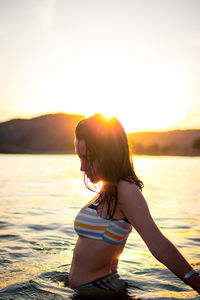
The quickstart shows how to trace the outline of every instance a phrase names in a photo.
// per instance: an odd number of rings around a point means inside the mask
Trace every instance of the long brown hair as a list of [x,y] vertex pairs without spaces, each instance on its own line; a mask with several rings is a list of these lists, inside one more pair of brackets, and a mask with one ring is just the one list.
[[127,136],[123,127],[119,121],[115,117],[107,118],[100,114],[95,114],[95,115],[80,121],[77,126],[75,131],[75,135],[78,140],[84,139],[87,151],[89,151],[92,158],[97,159],[100,163],[101,173],[105,184],[104,188],[105,194],[103,198],[104,203],[107,202],[107,217],[112,220],[116,209],[118,197],[117,196],[117,185],[120,180],[123,180],[134,183],[142,190],[143,186],[143,182],[138,178],[135,172],[132,160],[131,152]]

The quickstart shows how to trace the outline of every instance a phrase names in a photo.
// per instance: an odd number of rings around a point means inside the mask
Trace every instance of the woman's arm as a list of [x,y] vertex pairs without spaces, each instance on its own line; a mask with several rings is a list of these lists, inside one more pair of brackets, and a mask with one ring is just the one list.
[[[149,211],[148,206],[141,192],[137,186],[128,182],[124,181],[120,181],[118,188],[118,194],[119,204],[123,214],[131,223],[140,235],[155,258],[162,263],[168,268],[177,276],[184,281],[184,277],[192,268],[191,266],[178,250],[161,232],[155,223]],[[190,286],[200,294],[200,277],[198,274],[194,274],[186,281]]]

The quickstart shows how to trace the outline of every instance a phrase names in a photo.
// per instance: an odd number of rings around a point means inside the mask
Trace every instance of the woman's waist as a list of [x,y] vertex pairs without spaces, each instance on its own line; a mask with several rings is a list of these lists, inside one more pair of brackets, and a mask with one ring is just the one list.
[[91,249],[86,252],[82,251],[78,251],[78,253],[74,252],[74,255],[72,264],[74,268],[75,269],[79,270],[82,269],[86,271],[84,272],[97,272],[100,270],[109,269],[115,259],[115,256],[113,256],[113,253],[106,253],[93,250],[91,253]]
[[98,268],[105,265],[109,264],[114,259],[119,256],[120,248],[118,245],[113,245],[106,243],[107,242],[92,239],[83,237],[79,237],[78,241],[75,247],[73,257],[73,261],[80,265],[85,265],[89,267],[93,267],[98,266]]
[[98,266],[95,266],[95,268],[92,268],[84,266],[72,266],[69,275],[69,284],[71,287],[75,287],[86,284],[90,282],[94,281],[99,278],[106,276],[112,273],[112,264],[108,265],[101,266],[101,268],[98,268]]
[[75,248],[70,272],[70,277],[71,285],[79,285],[95,280],[95,279],[106,275],[112,272],[113,261],[115,260],[116,252],[116,246],[114,247],[104,244],[104,242],[96,241],[85,238],[79,238],[79,239]]

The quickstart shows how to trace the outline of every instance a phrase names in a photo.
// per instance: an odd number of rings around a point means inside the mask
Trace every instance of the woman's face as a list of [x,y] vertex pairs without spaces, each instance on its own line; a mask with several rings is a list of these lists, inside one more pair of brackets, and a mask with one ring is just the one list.
[[93,159],[89,150],[86,149],[86,145],[84,140],[82,139],[80,140],[76,139],[75,143],[76,147],[76,151],[80,159],[81,164],[80,169],[80,171],[84,172],[89,179],[92,183],[96,183],[103,179],[101,175],[99,162],[97,159]]

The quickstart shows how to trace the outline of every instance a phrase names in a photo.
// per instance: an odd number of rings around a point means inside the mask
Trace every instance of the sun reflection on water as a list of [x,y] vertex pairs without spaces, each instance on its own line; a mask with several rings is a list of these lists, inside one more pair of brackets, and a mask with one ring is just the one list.
[[[76,237],[73,227],[73,220],[80,208],[93,198],[94,194],[84,187],[79,170],[79,163],[76,156],[37,156],[31,155],[3,156],[1,162],[2,167],[0,171],[3,184],[1,186],[1,256],[4,274],[0,274],[0,284],[2,288],[7,285],[32,279],[44,272],[60,271],[60,266],[71,263],[72,255]],[[167,157],[159,157],[135,156],[134,161],[137,172],[144,184],[144,194],[156,223],[164,234],[178,247],[195,268],[200,269],[199,242],[200,231],[199,226],[200,207],[199,202],[200,162],[199,158]],[[119,273],[124,275],[124,279],[129,279],[145,289],[148,294],[144,299],[176,299],[180,298],[189,299],[195,299],[196,293],[186,286],[153,257],[137,233],[133,230],[129,237],[125,248],[119,259]]]

